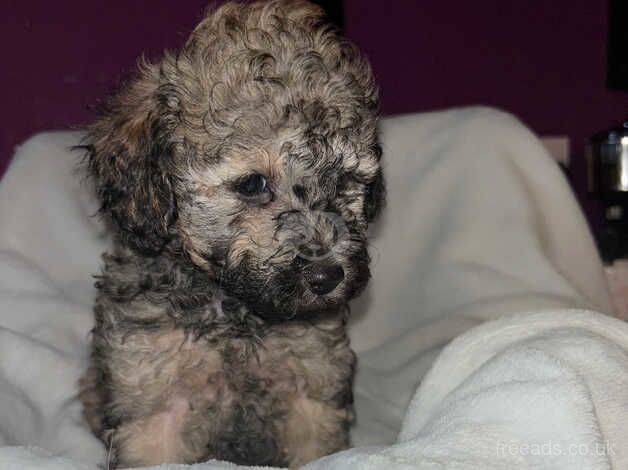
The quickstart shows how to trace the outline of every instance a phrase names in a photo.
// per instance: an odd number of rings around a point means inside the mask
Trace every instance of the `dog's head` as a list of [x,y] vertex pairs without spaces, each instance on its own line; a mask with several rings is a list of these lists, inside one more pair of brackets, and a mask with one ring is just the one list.
[[238,298],[264,318],[287,318],[344,304],[364,287],[369,276],[366,237],[367,224],[377,215],[383,192],[379,147],[376,133],[377,92],[369,65],[356,49],[323,21],[320,9],[303,1],[271,1],[246,5],[229,3],[206,15],[178,54],[167,54],[158,64],[141,64],[139,76],[112,100],[105,114],[90,127],[88,166],[102,202],[102,211],[111,217],[122,244],[149,255],[167,250],[176,251],[209,273],[229,295]]

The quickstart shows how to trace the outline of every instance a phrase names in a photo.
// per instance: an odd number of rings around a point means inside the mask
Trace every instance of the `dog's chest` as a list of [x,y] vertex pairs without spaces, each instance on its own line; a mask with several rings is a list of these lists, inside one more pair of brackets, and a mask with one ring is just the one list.
[[293,394],[298,391],[316,395],[321,393],[325,383],[343,374],[340,370],[354,359],[340,321],[328,321],[317,325],[287,324],[272,327],[262,338],[244,337],[227,337],[195,338],[191,335],[186,335],[182,329],[167,329],[143,335],[136,342],[137,371],[147,379],[151,376],[158,380],[172,393],[182,393],[191,397],[224,398],[228,395],[234,398],[249,393],[265,396],[271,393]]
[[[241,463],[287,463],[282,456],[289,452],[285,448],[296,431],[302,433],[303,422],[308,420],[308,413],[332,413],[336,419],[345,419],[344,408],[350,395],[350,385],[354,358],[340,323],[328,322],[313,327],[294,324],[277,326],[261,339],[244,338],[214,339],[210,342],[203,339],[193,340],[180,330],[159,332],[152,341],[152,350],[145,350],[153,359],[143,361],[144,367],[153,367],[145,374],[158,378],[158,387],[147,384],[147,392],[161,388],[161,397],[155,396],[155,405],[163,407],[170,415],[181,409],[181,403],[187,403],[186,416],[172,417],[172,421],[205,423],[210,414],[210,421],[221,430],[214,445],[214,457]],[[343,410],[337,418],[334,411],[337,407]]]

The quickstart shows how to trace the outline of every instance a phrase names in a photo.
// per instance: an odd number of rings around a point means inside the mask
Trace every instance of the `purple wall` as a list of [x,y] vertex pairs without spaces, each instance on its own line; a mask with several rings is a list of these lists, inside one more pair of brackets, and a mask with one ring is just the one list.
[[605,65],[607,18],[607,2],[603,0],[506,1],[500,0],[485,0],[481,2],[429,0],[397,0],[385,3],[374,0],[345,0],[347,34],[369,55],[381,86],[383,111],[388,114],[411,112],[467,104],[485,104],[499,107],[512,112],[540,134],[564,134],[570,136],[572,149],[572,179],[580,200],[590,217],[597,215],[596,205],[586,193],[586,177],[583,150],[585,139],[596,131],[604,129],[628,117],[628,93],[606,91],[605,85]]
[[3,0],[0,4],[0,41],[3,61],[0,67],[0,89],[4,95],[0,101],[3,106],[0,130],[0,175],[11,156],[14,147],[36,131],[54,129],[62,129],[82,124],[95,115],[88,109],[94,105],[114,87],[120,78],[133,69],[137,57],[143,52],[149,57],[158,55],[164,48],[174,48],[181,44],[190,30],[201,17],[208,0],[185,0],[183,8],[177,2],[165,0],[144,1],[110,0],[62,0],[58,1],[36,0]]
[[[486,0],[482,2],[429,0],[398,0],[385,2],[374,0],[345,0],[347,34],[369,55],[381,85],[383,111],[387,114],[410,112],[467,104],[486,104],[510,110],[538,132],[544,134],[568,134],[572,139],[573,178],[578,192],[589,213],[595,213],[584,193],[585,180],[582,144],[587,136],[624,118],[628,113],[628,94],[607,92],[605,86],[606,0],[569,0],[505,2],[501,0]],[[88,108],[112,88],[123,72],[131,70],[136,57],[143,51],[152,57],[165,47],[176,48],[200,17],[207,0],[170,1],[166,0],[138,1],[115,0],[81,1],[5,0],[0,7],[0,39],[3,61],[0,78],[4,109],[0,131],[0,175],[6,165],[15,145],[36,131],[62,128],[83,123],[92,116]]]

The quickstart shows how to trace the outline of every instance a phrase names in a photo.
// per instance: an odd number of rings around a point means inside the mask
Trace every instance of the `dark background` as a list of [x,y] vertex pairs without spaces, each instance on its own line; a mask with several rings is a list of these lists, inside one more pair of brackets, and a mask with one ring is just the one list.
[[[613,125],[628,116],[628,92],[607,89],[606,64],[609,2],[602,0],[387,0],[344,0],[344,30],[370,57],[381,87],[382,109],[385,115],[432,110],[445,107],[474,104],[492,105],[512,112],[541,135],[568,135],[571,140],[571,178],[580,200],[590,217],[597,214],[596,204],[586,195],[583,143],[590,134]],[[16,145],[35,132],[78,125],[93,117],[90,107],[111,90],[123,75],[131,70],[140,53],[155,58],[165,48],[178,48],[202,14],[208,0],[86,1],[3,0],[0,6],[0,105],[0,175],[5,169]]]

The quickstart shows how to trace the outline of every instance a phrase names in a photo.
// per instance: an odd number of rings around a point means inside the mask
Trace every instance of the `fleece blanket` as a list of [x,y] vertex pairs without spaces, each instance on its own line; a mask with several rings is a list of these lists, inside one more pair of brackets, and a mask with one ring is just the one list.
[[[307,469],[549,469],[628,469],[628,326],[606,314],[612,313],[602,269],[584,219],[560,171],[533,134],[512,116],[485,107],[386,118],[381,125],[389,203],[379,223],[374,226],[371,250],[373,278],[366,293],[353,303],[350,336],[359,361],[355,384],[357,422],[352,430],[353,448],[308,464]],[[88,186],[73,170],[80,156],[67,149],[81,138],[76,132],[38,134],[20,147],[0,186],[0,469],[94,469],[107,464],[107,450],[87,431],[76,396],[76,382],[86,365],[93,293],[91,274],[99,270],[99,255],[110,242],[95,214],[96,205]],[[171,465],[167,468],[205,470],[237,467],[231,464],[212,461],[189,467]]]

